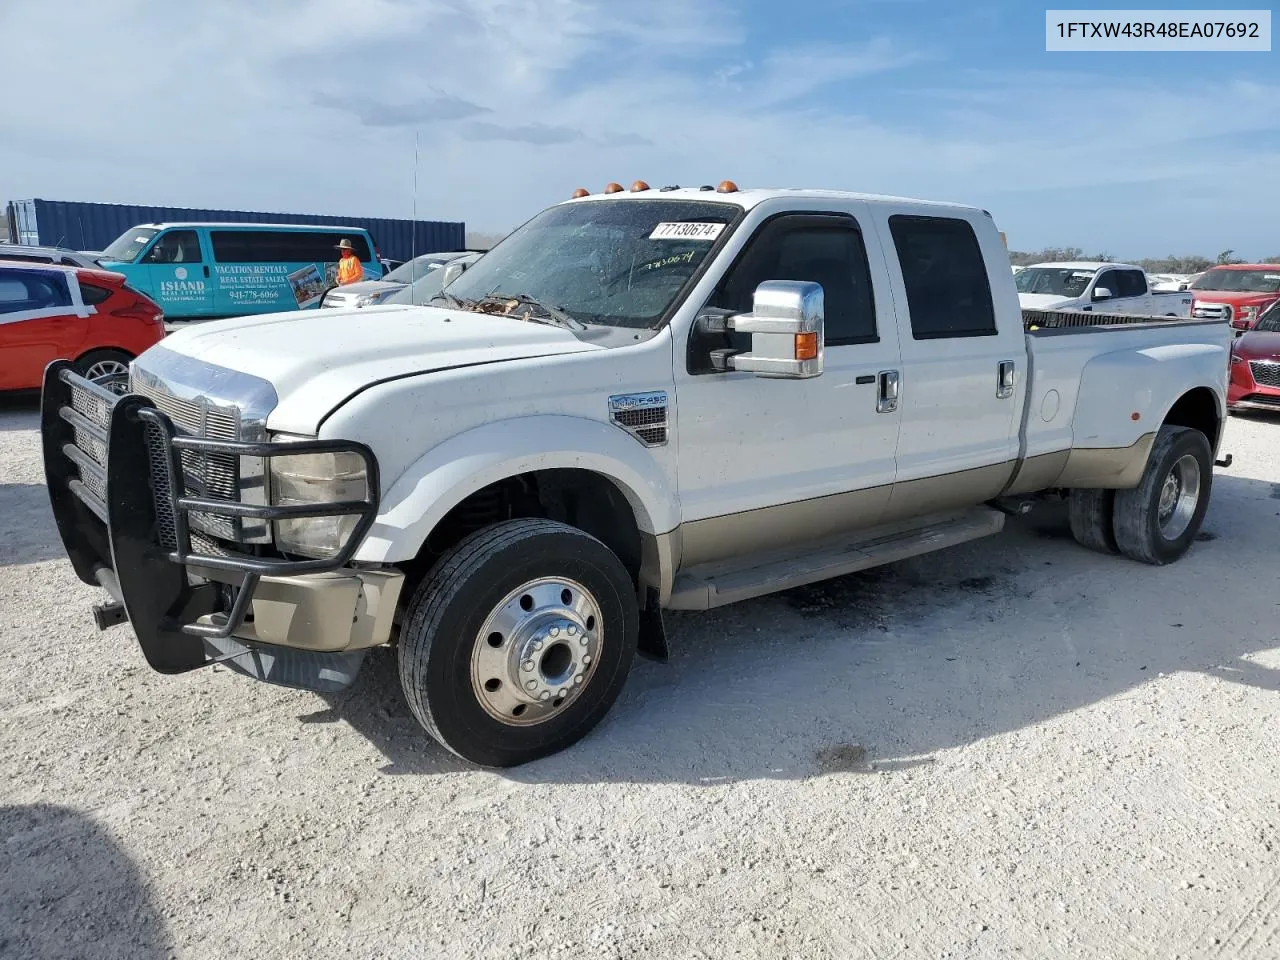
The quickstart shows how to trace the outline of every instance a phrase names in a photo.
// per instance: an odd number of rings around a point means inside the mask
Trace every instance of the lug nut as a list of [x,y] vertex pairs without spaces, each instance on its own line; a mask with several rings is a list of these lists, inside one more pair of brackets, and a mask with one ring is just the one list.
[[568,635],[572,637],[577,634],[577,630],[576,626],[572,624],[568,626],[567,631]]
[[540,695],[540,699],[544,701],[550,699],[551,695],[550,691],[544,690]]
[[567,688],[561,688],[558,693],[558,697],[564,697],[567,692]]
[[580,685],[583,681],[583,676],[584,675],[580,674],[574,677],[573,682],[576,685]]
[[526,672],[532,672],[536,666],[535,662],[531,659],[525,660],[522,664],[522,669]]
[[541,651],[543,647],[543,641],[539,639],[534,641],[532,645],[532,649],[536,652]]
[[589,643],[588,637],[584,633],[579,639],[580,645],[586,647]]
[[582,658],[582,663],[585,665],[590,664],[592,659],[590,655],[584,655]]
[[530,680],[526,682],[525,686],[527,690],[532,691],[536,690],[537,686],[537,682],[534,680]]
[[560,629],[557,625],[550,628],[550,635],[554,637],[559,635]]

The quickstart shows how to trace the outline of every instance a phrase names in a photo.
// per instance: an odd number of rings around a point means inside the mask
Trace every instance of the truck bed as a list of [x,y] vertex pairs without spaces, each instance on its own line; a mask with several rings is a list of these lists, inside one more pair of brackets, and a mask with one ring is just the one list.
[[1097,332],[1103,329],[1119,327],[1130,327],[1148,325],[1162,327],[1186,327],[1204,324],[1224,324],[1223,320],[1210,320],[1122,314],[1110,314],[1086,312],[1022,309],[1024,329],[1030,334],[1055,335],[1065,333]]

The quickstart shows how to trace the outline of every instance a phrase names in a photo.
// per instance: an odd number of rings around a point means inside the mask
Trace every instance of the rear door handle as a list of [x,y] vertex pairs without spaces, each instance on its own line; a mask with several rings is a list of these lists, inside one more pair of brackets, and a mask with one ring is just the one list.
[[209,266],[205,265],[203,267],[203,274],[206,278],[210,276],[210,270]]
[[998,399],[1008,399],[1014,395],[1016,382],[1016,366],[1013,360],[999,361],[997,376],[997,388],[996,395]]
[[883,413],[889,413],[896,412],[898,405],[900,386],[899,372],[895,370],[881,371],[878,376],[879,386],[876,412]]

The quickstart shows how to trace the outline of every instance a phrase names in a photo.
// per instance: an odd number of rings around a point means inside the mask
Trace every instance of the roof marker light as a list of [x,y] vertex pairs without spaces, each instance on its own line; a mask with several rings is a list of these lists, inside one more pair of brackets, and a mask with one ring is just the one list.
[[739,188],[732,180],[724,180],[717,186],[716,191],[720,193],[727,193],[738,192]]
[[578,199],[590,196],[589,191],[584,188],[580,187],[575,189],[572,195],[572,199]]
[[650,189],[649,185],[644,180],[635,180],[630,188],[631,192],[642,192]]
[[603,192],[606,194],[611,194],[623,191],[624,188],[617,182],[611,182],[606,185]]

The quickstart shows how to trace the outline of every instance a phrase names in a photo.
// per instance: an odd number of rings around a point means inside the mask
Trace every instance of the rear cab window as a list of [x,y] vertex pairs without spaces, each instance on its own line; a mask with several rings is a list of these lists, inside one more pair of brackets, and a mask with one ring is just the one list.
[[908,215],[889,216],[889,224],[904,282],[913,340],[996,336],[998,332],[987,269],[976,234],[968,221],[955,218]]

